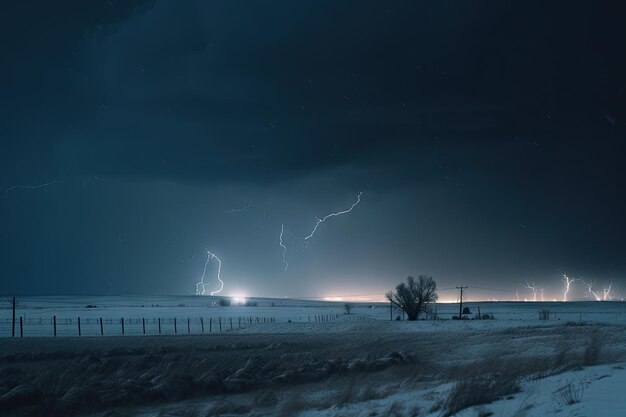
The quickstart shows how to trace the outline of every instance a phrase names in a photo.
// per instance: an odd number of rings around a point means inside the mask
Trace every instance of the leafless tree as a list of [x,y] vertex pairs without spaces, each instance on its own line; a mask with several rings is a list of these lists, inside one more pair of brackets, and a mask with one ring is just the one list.
[[348,303],[347,302],[344,306],[344,308],[346,312],[346,314],[350,314],[352,310],[352,304]]
[[389,291],[385,297],[393,304],[403,310],[407,314],[408,320],[417,320],[420,314],[429,312],[430,304],[435,302],[438,299],[436,283],[431,276],[420,275],[416,281],[413,277],[409,276],[406,283],[402,283],[396,286],[396,292]]

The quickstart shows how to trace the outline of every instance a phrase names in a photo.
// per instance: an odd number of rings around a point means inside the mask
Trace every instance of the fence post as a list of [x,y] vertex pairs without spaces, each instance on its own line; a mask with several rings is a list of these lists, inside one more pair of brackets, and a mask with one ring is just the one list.
[[233,317],[229,318],[230,323],[230,327],[232,331],[233,329],[232,318]]
[[190,318],[188,317],[187,321],[188,333],[190,333]]
[[158,321],[158,333],[161,334],[161,320],[159,316]]
[[81,324],[80,317],[78,317],[77,320],[78,330],[78,334],[80,338],[81,335]]
[[12,300],[12,337],[15,337],[15,333],[16,315],[16,304],[15,297],[13,297]]
[[100,327],[101,335],[103,335],[103,322],[102,318],[99,319],[100,323]]
[[219,325],[220,331],[221,333],[222,329],[221,317],[219,317]]
[[145,323],[145,318],[142,318],[142,324],[143,332],[144,336],[146,334]]
[[57,334],[56,321],[56,316],[53,316],[53,329],[54,335],[56,338]]
[[20,338],[23,338],[23,318],[24,317],[20,316]]
[[125,332],[124,319],[122,316],[121,321],[122,336],[123,335],[125,334]]
[[209,323],[209,333],[213,332],[212,331],[212,318],[211,316]]
[[175,316],[174,318],[174,326],[175,334],[177,334],[177,322]]
[[238,327],[241,328],[241,319],[242,318],[238,317]]
[[201,328],[202,333],[204,333],[204,324],[202,316],[201,318],[200,316]]

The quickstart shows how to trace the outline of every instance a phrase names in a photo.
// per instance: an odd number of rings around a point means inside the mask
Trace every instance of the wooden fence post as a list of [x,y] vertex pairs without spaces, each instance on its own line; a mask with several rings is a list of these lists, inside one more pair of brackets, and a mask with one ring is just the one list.
[[15,337],[15,333],[16,317],[16,304],[15,297],[13,297],[12,300],[12,337]]
[[101,335],[103,335],[103,322],[102,318],[99,319],[100,323],[100,327]]
[[209,333],[213,332],[212,331],[212,318],[211,316],[209,323]]
[[158,333],[161,334],[161,320],[159,316],[158,321]]
[[187,320],[188,334],[190,333],[190,320],[189,316]]
[[53,316],[53,329],[54,335],[56,338],[57,334],[56,321],[56,316]]
[[23,318],[24,317],[20,316],[20,338],[23,338]]
[[221,317],[217,318],[219,319],[219,325],[220,331],[221,333],[222,329]]
[[78,334],[80,338],[81,335],[81,324],[80,317],[78,317],[77,321],[78,329]]
[[146,332],[145,323],[145,318],[142,318],[142,323],[143,333],[145,336]]
[[123,335],[125,334],[125,332],[124,319],[122,316],[121,321],[122,336]]
[[177,334],[177,322],[175,316],[174,318],[174,326],[175,334]]
[[202,333],[204,333],[204,324],[203,319],[204,318],[200,317],[201,329]]

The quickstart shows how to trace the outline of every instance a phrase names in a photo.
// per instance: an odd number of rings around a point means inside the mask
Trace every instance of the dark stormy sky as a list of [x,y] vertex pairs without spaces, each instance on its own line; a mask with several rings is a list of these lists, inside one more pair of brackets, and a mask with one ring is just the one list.
[[[328,1],[26,1],[4,2],[0,16],[0,185],[5,191],[0,199],[0,294],[192,294],[209,250],[221,258],[224,293],[293,297],[382,294],[408,275],[430,274],[443,289],[460,284],[510,291],[473,290],[473,298],[529,296],[521,285],[526,279],[546,289],[547,298],[561,298],[560,268],[572,276],[598,280],[599,287],[613,280],[616,292],[626,291],[626,167],[626,57],[624,50],[626,5],[618,1]],[[362,199],[352,212],[322,222],[307,248],[303,243],[318,217],[349,208],[361,191]],[[288,269],[284,271],[279,235],[283,223]],[[215,284],[215,264],[209,264],[206,280]],[[572,296],[584,299],[586,293],[578,284]]]

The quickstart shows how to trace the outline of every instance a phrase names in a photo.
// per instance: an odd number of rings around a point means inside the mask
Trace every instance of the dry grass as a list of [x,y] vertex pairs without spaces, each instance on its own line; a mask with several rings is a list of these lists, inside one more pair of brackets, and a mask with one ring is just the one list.
[[442,417],[449,417],[464,409],[477,405],[487,404],[504,397],[519,392],[520,388],[516,378],[511,375],[495,374],[489,375],[479,376],[457,382],[453,387],[443,405],[444,412]]
[[572,405],[581,401],[584,391],[585,386],[583,382],[579,381],[571,380],[567,384],[553,392],[553,396],[559,405],[564,406],[568,405]]
[[[578,366],[599,363],[618,358],[622,351],[611,346],[623,346],[626,338],[623,331],[597,326],[559,326],[555,327],[526,327],[485,332],[410,334],[377,334],[369,331],[338,334],[304,335],[241,335],[177,338],[162,337],[114,339],[110,348],[103,347],[98,339],[73,340],[70,347],[47,348],[61,345],[59,340],[24,340],[20,353],[7,353],[0,357],[0,415],[23,416],[73,416],[91,412],[115,410],[122,407],[165,404],[193,398],[228,399],[235,395],[246,394],[251,401],[222,403],[214,406],[215,414],[222,409],[233,414],[243,414],[265,410],[284,410],[282,415],[290,415],[309,408],[341,407],[353,403],[386,397],[398,390],[419,389],[448,381],[458,381],[456,391],[457,400],[449,399],[447,409],[455,409],[461,404],[489,401],[514,389],[514,382],[524,378],[538,378]],[[332,393],[323,400],[314,397],[304,388],[325,386]],[[500,344],[500,353],[467,347]],[[545,354],[528,354],[529,339],[533,348],[544,350]],[[8,342],[0,340],[0,352],[11,352]],[[299,387],[303,387],[301,395],[295,395]],[[499,382],[496,388],[488,378]],[[21,395],[8,395],[16,389]],[[464,344],[455,343],[460,336]],[[394,416],[394,407],[387,413]]]

